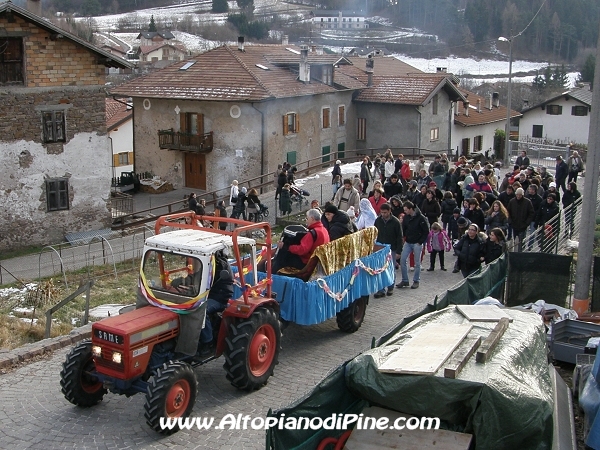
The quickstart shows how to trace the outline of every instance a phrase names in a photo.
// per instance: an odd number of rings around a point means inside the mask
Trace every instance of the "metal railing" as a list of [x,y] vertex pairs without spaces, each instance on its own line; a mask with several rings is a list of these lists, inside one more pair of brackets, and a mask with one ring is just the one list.
[[543,166],[551,168],[554,168],[556,164],[556,158],[559,154],[566,162],[569,155],[569,148],[565,146],[550,145],[544,144],[540,144],[529,141],[510,141],[510,147],[509,154],[511,165],[514,164],[517,158],[522,151],[526,151],[531,164],[534,166]]
[[[521,251],[526,252],[539,252],[559,254],[567,254],[573,250],[572,246],[569,241],[578,241],[581,222],[581,197],[578,201],[560,210],[559,213],[550,220],[542,227],[538,227],[531,233],[528,232],[521,245]],[[596,197],[596,210],[600,209],[600,185]],[[513,244],[512,251],[519,251],[518,244]]]
[[162,149],[176,150],[200,153],[210,153],[213,149],[213,131],[205,134],[195,134],[179,132],[175,132],[172,128],[168,130],[158,130],[159,142],[159,147]]
[[91,288],[95,282],[92,279],[83,284],[74,292],[57,304],[45,312],[46,320],[45,334],[44,339],[50,338],[52,322],[52,315],[64,306],[85,292],[86,297],[83,320],[81,325],[87,325],[89,317],[90,293]]
[[[304,177],[315,173],[332,166],[338,159],[344,163],[360,161],[364,156],[375,157],[378,153],[383,154],[387,148],[356,149],[332,152],[326,155],[317,156],[293,165],[297,169],[296,177]],[[153,221],[161,215],[168,214],[181,209],[181,200],[156,206],[121,216],[121,223],[112,225],[113,230],[128,228]],[[256,188],[260,194],[276,188],[276,178],[274,172],[253,177],[239,182],[239,187]],[[411,147],[389,147],[395,156],[401,154],[408,159],[417,159],[420,154],[431,158],[441,152]],[[220,200],[229,200],[230,187],[228,187],[202,193],[197,193],[197,198],[206,200],[206,206],[212,206]],[[450,149],[445,151],[450,155]],[[135,218],[140,216],[148,216],[141,218]]]

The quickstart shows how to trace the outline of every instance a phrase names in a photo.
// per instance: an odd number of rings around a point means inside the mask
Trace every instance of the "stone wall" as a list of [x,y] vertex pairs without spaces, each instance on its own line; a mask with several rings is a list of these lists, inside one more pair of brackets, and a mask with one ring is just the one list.
[[[62,242],[65,234],[109,227],[111,220],[107,203],[110,197],[110,184],[112,172],[112,156],[106,132],[105,118],[105,95],[102,88],[96,87],[65,87],[56,89],[0,88],[0,112],[4,119],[0,124],[0,174],[0,209],[4,212],[0,217],[0,250]],[[66,143],[43,144],[41,111],[59,108],[65,112],[66,124]],[[68,178],[69,210],[47,211],[46,180],[54,178]]]

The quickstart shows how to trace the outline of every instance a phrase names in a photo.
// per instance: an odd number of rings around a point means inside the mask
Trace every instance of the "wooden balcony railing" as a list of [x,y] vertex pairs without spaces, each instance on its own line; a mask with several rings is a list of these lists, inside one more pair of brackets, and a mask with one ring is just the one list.
[[210,153],[213,149],[213,132],[198,135],[194,134],[173,131],[173,129],[158,131],[159,139],[159,146],[161,149],[178,150],[186,152],[203,153]]

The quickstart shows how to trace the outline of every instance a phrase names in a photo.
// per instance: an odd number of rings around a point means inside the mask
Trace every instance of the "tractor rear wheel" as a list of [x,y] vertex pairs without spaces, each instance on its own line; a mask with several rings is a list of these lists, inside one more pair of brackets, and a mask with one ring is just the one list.
[[100,402],[107,391],[99,380],[91,373],[95,371],[95,364],[92,353],[92,343],[89,341],[84,341],[75,346],[67,356],[60,374],[61,391],[67,400],[73,404],[82,407],[90,407],[95,405]]
[[250,391],[261,388],[273,374],[274,367],[278,362],[281,334],[280,323],[276,314],[271,308],[258,307],[248,319],[239,320],[231,324],[228,335],[225,340],[226,344],[224,369],[227,373],[227,378],[234,387]]
[[189,416],[195,403],[197,392],[197,379],[192,367],[188,364],[180,361],[176,362],[170,361],[158,369],[149,380],[144,408],[147,424],[158,433],[169,435],[180,430],[176,423],[170,428],[162,428],[159,423],[161,418],[169,419],[184,418]]
[[369,296],[364,296],[357,299],[344,309],[337,314],[336,317],[338,328],[342,331],[349,333],[355,333],[361,326],[365,316]]

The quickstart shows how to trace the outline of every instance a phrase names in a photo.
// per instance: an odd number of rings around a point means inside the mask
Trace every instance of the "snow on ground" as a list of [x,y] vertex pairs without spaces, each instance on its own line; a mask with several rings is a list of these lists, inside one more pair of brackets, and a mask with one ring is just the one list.
[[[508,74],[509,65],[507,61],[487,60],[489,59],[478,60],[471,58],[461,58],[455,57],[426,59],[428,58],[418,58],[400,54],[395,54],[394,57],[423,71],[428,73],[435,72],[438,67],[444,67],[449,72],[459,76],[468,74],[477,76],[484,75],[499,75]],[[513,74],[520,72],[528,72],[534,70],[539,70],[548,65],[546,62],[538,62],[517,60],[512,63],[512,70]]]

